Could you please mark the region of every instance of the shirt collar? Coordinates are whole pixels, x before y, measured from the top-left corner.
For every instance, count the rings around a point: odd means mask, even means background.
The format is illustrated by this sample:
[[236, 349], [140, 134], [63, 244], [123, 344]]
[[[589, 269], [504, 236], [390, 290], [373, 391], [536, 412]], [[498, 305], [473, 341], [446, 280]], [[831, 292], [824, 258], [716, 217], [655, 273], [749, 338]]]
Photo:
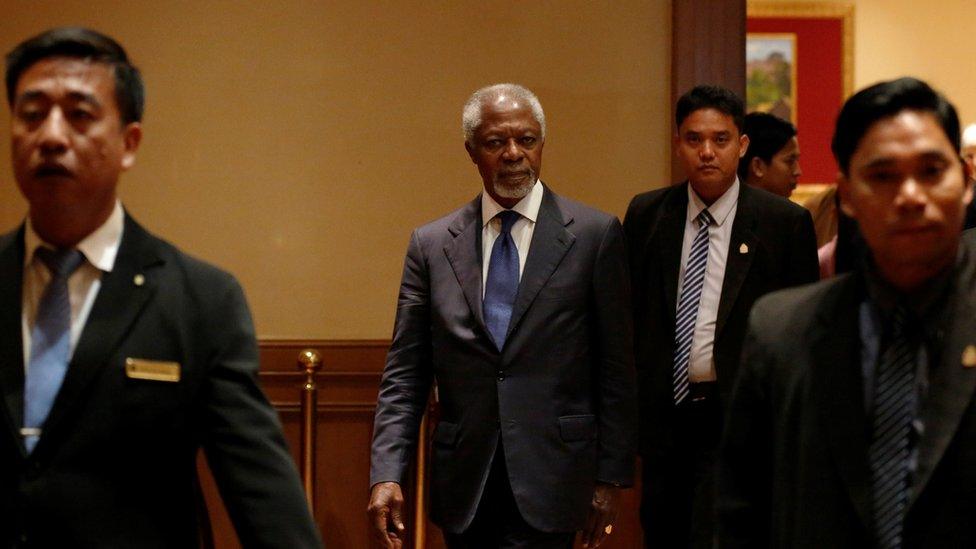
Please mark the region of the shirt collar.
[[[537, 219], [544, 193], [544, 187], [538, 179], [527, 196], [521, 199], [511, 210], [515, 211], [525, 218], [534, 223]], [[483, 226], [487, 225], [497, 214], [506, 209], [500, 205], [486, 192], [482, 192], [481, 209]]]
[[900, 292], [883, 278], [869, 253], [861, 257], [862, 269], [868, 297], [872, 304], [885, 319], [889, 318], [899, 304], [903, 304], [920, 320], [933, 324], [943, 314], [953, 287], [952, 283], [966, 258], [964, 246], [960, 246], [955, 262], [931, 278], [919, 288], [909, 293]]
[[687, 187], [689, 199], [688, 212], [688, 219], [693, 220], [697, 218], [701, 211], [707, 208], [715, 222], [713, 226], [722, 226], [737, 203], [740, 185], [737, 175], [733, 183], [725, 193], [714, 202], [711, 206], [707, 206], [697, 194], [689, 183]]
[[[75, 246], [85, 257], [88, 262], [102, 271], [109, 272], [113, 269], [115, 261], [121, 241], [124, 223], [124, 211], [120, 203], [117, 199], [112, 212], [106, 221], [98, 228], [87, 236]], [[32, 261], [35, 250], [40, 246], [55, 247], [43, 241], [33, 228], [32, 224], [28, 215], [25, 230], [25, 265]]]

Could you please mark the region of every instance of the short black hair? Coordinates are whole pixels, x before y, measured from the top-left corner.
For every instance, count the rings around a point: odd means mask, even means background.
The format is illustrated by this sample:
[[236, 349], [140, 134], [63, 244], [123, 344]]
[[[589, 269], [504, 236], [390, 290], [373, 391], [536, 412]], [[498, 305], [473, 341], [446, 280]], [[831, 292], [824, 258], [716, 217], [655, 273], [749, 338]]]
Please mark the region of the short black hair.
[[747, 114], [744, 118], [744, 128], [743, 133], [749, 137], [749, 144], [746, 154], [739, 160], [738, 173], [741, 181], [745, 181], [749, 172], [749, 165], [753, 158], [757, 157], [768, 163], [772, 162], [772, 157], [784, 147], [797, 133], [795, 126], [789, 122], [769, 113], [754, 112]]
[[124, 48], [113, 39], [94, 30], [78, 27], [60, 27], [43, 32], [22, 42], [7, 54], [5, 79], [8, 103], [12, 107], [15, 100], [16, 86], [21, 75], [34, 64], [44, 59], [55, 57], [78, 58], [109, 65], [114, 69], [115, 83], [115, 96], [123, 124], [142, 121], [145, 97], [145, 90], [139, 70], [130, 62]]
[[682, 95], [677, 101], [675, 118], [676, 126], [679, 130], [684, 120], [694, 112], [703, 109], [714, 109], [731, 117], [739, 132], [743, 134], [744, 112], [744, 104], [741, 98], [729, 89], [723, 87], [710, 85], [699, 85]]
[[895, 80], [880, 82], [860, 91], [848, 99], [843, 106], [837, 119], [831, 149], [842, 173], [847, 176], [851, 158], [864, 135], [874, 123], [882, 119], [894, 116], [905, 110], [921, 111], [932, 114], [938, 122], [957, 153], [961, 150], [960, 124], [956, 109], [946, 98], [923, 81], [912, 77], [904, 77]]

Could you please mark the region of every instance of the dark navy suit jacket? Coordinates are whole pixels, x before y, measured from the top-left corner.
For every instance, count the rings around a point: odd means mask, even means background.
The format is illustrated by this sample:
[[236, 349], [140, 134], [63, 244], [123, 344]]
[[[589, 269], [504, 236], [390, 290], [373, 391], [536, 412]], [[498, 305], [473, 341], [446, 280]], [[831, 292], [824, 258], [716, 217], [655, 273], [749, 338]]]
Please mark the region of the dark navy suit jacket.
[[410, 240], [400, 290], [394, 334], [380, 388], [373, 440], [371, 482], [403, 481], [415, 447], [418, 429], [432, 383], [437, 380], [442, 417], [433, 439], [431, 484], [432, 518], [450, 533], [463, 531], [473, 518], [493, 455], [501, 439], [512, 490], [520, 512], [531, 526], [544, 531], [573, 531], [583, 527], [596, 481], [630, 485], [634, 472], [636, 415], [628, 270], [623, 233], [618, 219], [558, 196], [546, 188], [520, 283], [505, 346], [499, 352], [485, 327], [482, 308], [481, 196], [462, 208], [415, 231]]

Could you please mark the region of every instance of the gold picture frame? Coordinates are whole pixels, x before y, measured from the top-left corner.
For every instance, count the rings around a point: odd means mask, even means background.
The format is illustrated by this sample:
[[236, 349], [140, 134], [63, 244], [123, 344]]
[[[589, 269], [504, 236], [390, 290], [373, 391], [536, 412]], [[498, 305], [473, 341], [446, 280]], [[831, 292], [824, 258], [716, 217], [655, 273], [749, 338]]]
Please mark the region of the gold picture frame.
[[[747, 2], [747, 18], [815, 19], [819, 18], [840, 20], [841, 30], [841, 83], [843, 99], [849, 97], [854, 91], [854, 3], [846, 1], [798, 1], [784, 2], [755, 0]], [[790, 198], [801, 205], [812, 196], [818, 194], [832, 184], [824, 182], [799, 185]], [[796, 81], [796, 65], [794, 61], [793, 72], [793, 80], [794, 86]], [[794, 108], [800, 108], [798, 103]], [[794, 101], [798, 98], [794, 94]]]
[[[747, 113], [756, 110], [770, 113], [796, 124], [796, 111], [795, 106], [798, 100], [798, 92], [796, 82], [796, 33], [757, 33], [749, 32], [747, 36], [747, 91], [752, 92], [753, 76], [763, 76], [768, 85], [774, 88], [766, 99], [765, 103], [754, 100], [752, 93], [746, 93]], [[786, 64], [788, 68], [788, 90], [784, 94], [782, 88], [771, 81], [786, 75], [773, 75], [778, 70], [768, 66], [771, 61], [770, 54], [780, 55], [779, 66]], [[760, 57], [753, 58], [753, 49], [756, 49]], [[759, 66], [753, 68], [753, 63]]]

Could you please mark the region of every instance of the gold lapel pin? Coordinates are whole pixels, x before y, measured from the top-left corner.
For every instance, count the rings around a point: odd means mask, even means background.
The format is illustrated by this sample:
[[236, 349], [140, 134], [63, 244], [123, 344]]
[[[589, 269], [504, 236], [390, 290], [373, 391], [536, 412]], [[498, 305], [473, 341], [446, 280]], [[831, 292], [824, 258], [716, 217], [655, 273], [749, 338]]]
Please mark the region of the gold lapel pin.
[[136, 274], [133, 279], [133, 284], [134, 282], [135, 286], [140, 286], [144, 285], [145, 281], [145, 277], [144, 275], [140, 273], [141, 274]]
[[742, 254], [746, 254], [749, 252], [749, 248], [747, 244], [746, 243], [742, 243], [739, 248], [739, 253]]
[[964, 367], [968, 368], [972, 368], [976, 367], [976, 345], [967, 345], [962, 354], [961, 362]]

